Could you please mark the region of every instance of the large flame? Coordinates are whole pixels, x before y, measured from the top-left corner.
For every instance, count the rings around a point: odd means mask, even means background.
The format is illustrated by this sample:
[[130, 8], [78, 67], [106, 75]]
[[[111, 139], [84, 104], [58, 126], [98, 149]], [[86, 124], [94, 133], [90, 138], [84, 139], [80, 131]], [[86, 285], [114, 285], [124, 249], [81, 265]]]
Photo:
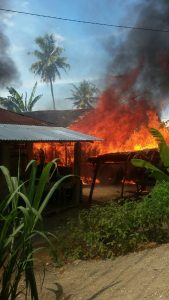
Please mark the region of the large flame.
[[85, 146], [86, 151], [94, 154], [95, 155], [111, 152], [126, 151], [140, 150], [148, 148], [156, 148], [158, 145], [150, 133], [149, 128], [157, 128], [169, 142], [169, 131], [161, 122], [157, 111], [157, 107], [152, 104], [153, 102], [143, 98], [136, 96], [134, 92], [130, 93], [126, 87], [132, 85], [136, 71], [126, 78], [126, 80], [122, 80], [119, 88], [115, 87], [110, 87], [103, 92], [99, 99], [97, 107], [90, 112], [82, 119], [70, 126], [71, 129], [79, 131], [86, 134], [90, 134], [104, 139], [104, 142], [94, 143], [93, 145]]
[[[106, 153], [140, 150], [157, 147], [156, 141], [150, 133], [149, 128], [157, 128], [163, 135], [167, 142], [169, 142], [169, 129], [160, 121], [159, 114], [159, 109], [160, 105], [154, 105], [152, 99], [147, 98], [146, 92], [144, 96], [136, 95], [136, 92], [133, 92], [133, 86], [140, 72], [141, 66], [139, 66], [128, 74], [110, 79], [114, 84], [109, 83], [109, 87], [102, 93], [99, 99], [97, 107], [91, 111], [78, 121], [72, 124], [69, 128], [75, 130], [98, 137], [103, 138], [103, 142], [85, 143], [83, 146], [85, 160], [89, 156], [98, 155]], [[34, 146], [34, 154], [40, 157], [38, 158], [39, 162], [45, 153], [45, 161], [49, 161], [55, 157], [60, 157], [62, 165], [71, 165], [73, 162], [73, 145], [50, 143], [42, 144], [36, 143]], [[163, 106], [164, 101], [159, 101]]]

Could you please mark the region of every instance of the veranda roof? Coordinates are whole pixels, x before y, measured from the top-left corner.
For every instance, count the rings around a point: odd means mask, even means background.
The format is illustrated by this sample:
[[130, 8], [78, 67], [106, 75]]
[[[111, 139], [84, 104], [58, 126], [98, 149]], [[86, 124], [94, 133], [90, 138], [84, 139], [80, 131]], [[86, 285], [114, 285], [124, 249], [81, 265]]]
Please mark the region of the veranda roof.
[[37, 142], [77, 142], [75, 141], [86, 142], [98, 141], [102, 140], [102, 139], [89, 135], [88, 135], [62, 127], [41, 126], [27, 125], [5, 124], [0, 124], [0, 142], [4, 141], [8, 142], [12, 141]]

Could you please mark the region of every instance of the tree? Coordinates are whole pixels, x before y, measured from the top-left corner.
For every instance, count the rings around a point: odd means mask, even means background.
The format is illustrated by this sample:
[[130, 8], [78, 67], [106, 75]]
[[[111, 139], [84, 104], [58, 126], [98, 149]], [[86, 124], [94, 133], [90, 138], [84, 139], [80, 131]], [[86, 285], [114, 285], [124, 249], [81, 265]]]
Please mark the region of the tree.
[[77, 108], [84, 109], [88, 109], [93, 108], [93, 107], [96, 102], [98, 96], [99, 90], [94, 84], [88, 81], [84, 80], [77, 86], [74, 84], [72, 84], [73, 88], [71, 91], [72, 93], [72, 97], [67, 98], [67, 99], [73, 100], [74, 106]]
[[53, 85], [54, 81], [55, 83], [56, 76], [60, 78], [61, 77], [60, 73], [60, 69], [62, 69], [66, 72], [66, 69], [70, 67], [68, 63], [66, 61], [66, 57], [62, 56], [64, 49], [61, 47], [56, 46], [56, 41], [53, 34], [47, 34], [42, 37], [37, 37], [35, 41], [39, 48], [39, 49], [31, 53], [38, 59], [37, 62], [33, 63], [31, 67], [31, 69], [34, 73], [35, 74], [40, 76], [43, 82], [51, 84], [50, 85], [51, 92], [53, 103], [53, 107], [54, 111], [56, 109], [54, 96]]
[[17, 112], [21, 112], [32, 111], [33, 106], [37, 103], [42, 96], [43, 95], [39, 95], [35, 96], [35, 94], [37, 86], [37, 81], [33, 87], [29, 100], [27, 96], [27, 92], [25, 95], [25, 98], [23, 94], [19, 94], [19, 92], [17, 92], [15, 88], [11, 87], [7, 87], [9, 94], [6, 98], [4, 97], [0, 97], [0, 105], [1, 105], [9, 110]]

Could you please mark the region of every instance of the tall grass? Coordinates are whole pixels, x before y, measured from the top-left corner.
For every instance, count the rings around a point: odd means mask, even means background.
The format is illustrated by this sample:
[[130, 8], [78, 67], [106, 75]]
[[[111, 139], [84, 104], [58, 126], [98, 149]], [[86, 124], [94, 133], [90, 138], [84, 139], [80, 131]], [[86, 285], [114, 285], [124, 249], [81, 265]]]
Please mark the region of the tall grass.
[[[45, 188], [48, 182], [53, 166], [57, 167], [55, 161], [48, 163], [44, 168], [38, 180], [37, 177], [37, 167], [36, 162], [32, 160], [28, 165], [25, 172], [29, 172], [29, 179], [24, 182], [20, 181], [19, 168], [17, 177], [11, 177], [9, 170], [4, 166], [0, 166], [0, 168], [5, 178], [8, 190], [8, 196], [0, 200], [0, 283], [0, 300], [16, 299], [19, 294], [25, 292], [25, 300], [29, 291], [32, 299], [39, 300], [37, 285], [34, 270], [33, 253], [39, 249], [33, 248], [32, 240], [35, 236], [40, 235], [50, 243], [48, 236], [43, 231], [37, 230], [37, 226], [40, 221], [42, 221], [42, 214], [45, 208], [54, 192], [64, 180], [71, 176], [71, 175], [66, 176], [54, 183], [54, 184], [48, 193], [45, 192]], [[25, 282], [25, 287], [24, 291], [19, 289], [20, 278], [24, 276]]]

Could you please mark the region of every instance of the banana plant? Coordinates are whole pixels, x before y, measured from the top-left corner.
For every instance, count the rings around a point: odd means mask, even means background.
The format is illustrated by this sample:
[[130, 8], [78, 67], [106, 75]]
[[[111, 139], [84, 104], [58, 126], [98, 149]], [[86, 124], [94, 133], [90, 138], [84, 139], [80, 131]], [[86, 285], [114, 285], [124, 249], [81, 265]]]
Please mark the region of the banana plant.
[[151, 172], [152, 176], [158, 181], [169, 181], [169, 147], [166, 142], [163, 136], [157, 129], [151, 127], [150, 132], [152, 135], [156, 140], [158, 144], [160, 157], [162, 165], [164, 170], [161, 169], [155, 166], [149, 162], [145, 160], [141, 159], [134, 159], [136, 158], [131, 159], [131, 163], [136, 167], [139, 167], [144, 168]]

